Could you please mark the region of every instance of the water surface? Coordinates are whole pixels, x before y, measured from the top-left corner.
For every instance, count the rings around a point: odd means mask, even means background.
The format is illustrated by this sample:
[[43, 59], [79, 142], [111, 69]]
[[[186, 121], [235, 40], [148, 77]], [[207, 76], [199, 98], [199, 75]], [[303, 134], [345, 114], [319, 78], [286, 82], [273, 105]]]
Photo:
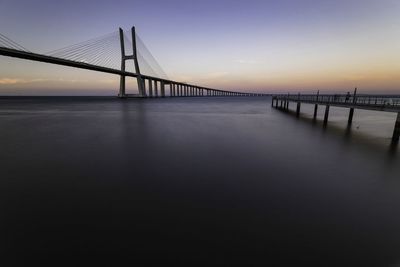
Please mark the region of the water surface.
[[332, 108], [329, 126], [324, 129], [320, 121], [312, 122], [312, 106], [302, 106], [302, 118], [272, 108], [269, 97], [137, 99], [123, 100], [112, 98], [0, 98], [0, 264], [7, 266], [33, 265], [38, 262], [59, 265], [70, 262], [87, 266], [103, 263], [119, 267], [121, 262], [146, 263], [254, 264], [340, 266], [394, 266], [400, 263], [400, 171], [399, 148], [390, 145], [395, 114], [356, 110], [352, 131], [346, 130], [347, 110]]

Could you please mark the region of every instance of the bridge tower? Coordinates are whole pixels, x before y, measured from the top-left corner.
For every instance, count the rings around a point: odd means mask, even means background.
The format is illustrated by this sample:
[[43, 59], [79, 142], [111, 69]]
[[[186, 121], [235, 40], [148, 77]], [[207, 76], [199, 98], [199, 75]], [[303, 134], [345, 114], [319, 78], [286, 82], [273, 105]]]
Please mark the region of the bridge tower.
[[[136, 38], [135, 27], [132, 27], [131, 31], [132, 37], [132, 51], [133, 51], [132, 55], [127, 55], [126, 56], [125, 51], [124, 32], [122, 28], [119, 28], [119, 32], [121, 49], [121, 71], [124, 72], [126, 71], [126, 61], [129, 60], [134, 60], [135, 72], [137, 75], [137, 79], [139, 95], [142, 97], [146, 97], [145, 87], [145, 83], [140, 71], [140, 69], [137, 54], [136, 42]], [[126, 76], [122, 74], [121, 73], [120, 80], [120, 84], [119, 97], [122, 98], [126, 97]]]

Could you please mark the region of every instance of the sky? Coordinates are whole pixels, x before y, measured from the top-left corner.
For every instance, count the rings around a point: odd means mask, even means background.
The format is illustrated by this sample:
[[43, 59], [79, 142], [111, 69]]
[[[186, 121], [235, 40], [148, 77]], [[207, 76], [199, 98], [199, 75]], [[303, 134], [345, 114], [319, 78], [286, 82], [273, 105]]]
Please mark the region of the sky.
[[[115, 31], [120, 27], [128, 30], [133, 26], [170, 79], [220, 89], [270, 93], [283, 92], [345, 92], [357, 87], [364, 93], [400, 93], [400, 1], [396, 0], [254, 0], [211, 0], [193, 1], [173, 0], [169, 1], [143, 0], [86, 1], [82, 0], [0, 0], [0, 32], [32, 51], [40, 53], [57, 49]], [[0, 56], [0, 95], [117, 95], [119, 76], [9, 58]], [[135, 91], [135, 81], [128, 81], [128, 89]]]

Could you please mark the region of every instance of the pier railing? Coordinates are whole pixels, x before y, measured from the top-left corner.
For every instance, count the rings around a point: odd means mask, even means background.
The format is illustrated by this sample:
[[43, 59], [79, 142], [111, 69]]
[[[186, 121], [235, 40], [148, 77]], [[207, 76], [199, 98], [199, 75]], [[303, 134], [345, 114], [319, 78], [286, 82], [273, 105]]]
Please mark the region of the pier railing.
[[334, 106], [341, 106], [352, 107], [350, 106], [361, 108], [379, 110], [397, 112], [395, 111], [400, 111], [400, 95], [361, 95], [335, 94], [295, 94], [297, 95], [289, 94], [275, 95], [274, 94], [273, 99], [278, 100], [309, 103], [316, 104], [326, 104]]
[[350, 93], [344, 94], [313, 94], [315, 95], [307, 94], [298, 94], [294, 95], [288, 94], [274, 95], [272, 98], [272, 105], [283, 110], [289, 110], [289, 102], [293, 102], [297, 103], [296, 114], [298, 116], [300, 115], [301, 103], [314, 104], [314, 121], [317, 117], [318, 105], [325, 105], [324, 124], [325, 126], [328, 121], [330, 106], [349, 108], [348, 126], [352, 124], [353, 117], [355, 109], [361, 109], [382, 111], [391, 112], [396, 112], [397, 116], [394, 128], [392, 139], [396, 143], [400, 138], [400, 95], [370, 95], [356, 94], [357, 90], [355, 90], [351, 96]]

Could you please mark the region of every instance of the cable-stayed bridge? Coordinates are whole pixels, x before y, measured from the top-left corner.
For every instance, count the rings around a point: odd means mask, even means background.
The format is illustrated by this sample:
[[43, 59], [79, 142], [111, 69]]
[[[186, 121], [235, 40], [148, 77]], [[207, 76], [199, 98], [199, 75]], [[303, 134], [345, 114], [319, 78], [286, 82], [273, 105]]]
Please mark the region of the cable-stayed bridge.
[[[121, 28], [118, 31], [95, 38], [76, 44], [42, 54], [32, 52], [4, 35], [0, 34], [0, 55], [5, 56], [29, 60], [77, 68], [118, 75], [120, 76], [120, 86], [118, 95], [120, 98], [137, 97], [163, 97], [168, 96], [172, 97], [193, 96], [261, 96], [264, 94], [259, 94], [222, 90], [181, 82], [170, 80], [137, 34], [133, 26], [129, 37]], [[132, 77], [137, 80], [138, 94], [128, 94], [126, 91], [126, 77]], [[127, 70], [127, 61], [133, 61], [133, 72]]]

